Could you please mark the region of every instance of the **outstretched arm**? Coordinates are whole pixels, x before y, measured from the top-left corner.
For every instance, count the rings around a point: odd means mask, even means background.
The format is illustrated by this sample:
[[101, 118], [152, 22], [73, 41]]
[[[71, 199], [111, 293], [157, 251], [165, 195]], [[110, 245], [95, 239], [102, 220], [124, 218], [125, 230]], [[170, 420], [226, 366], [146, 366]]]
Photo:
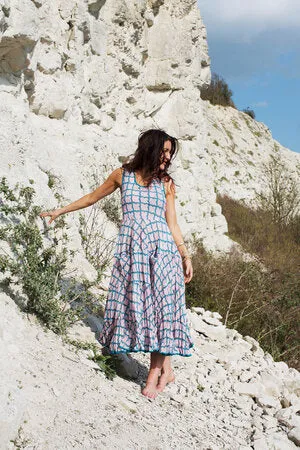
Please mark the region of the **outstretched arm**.
[[[175, 242], [177, 246], [183, 241], [183, 237], [179, 226], [177, 222], [177, 219], [175, 207], [175, 186], [171, 179], [169, 182], [165, 184], [166, 188], [166, 212], [165, 214], [167, 223]], [[189, 282], [192, 278], [193, 274], [193, 270], [190, 258], [183, 260], [183, 264], [185, 271], [184, 275], [185, 277], [185, 282]], [[178, 250], [182, 258], [188, 254], [187, 250], [184, 244], [179, 246]]]
[[120, 168], [113, 171], [104, 182], [104, 183], [90, 193], [71, 203], [61, 208], [52, 211], [44, 212], [40, 213], [40, 217], [50, 216], [51, 218], [48, 224], [49, 224], [58, 217], [63, 214], [81, 209], [92, 205], [99, 200], [110, 194], [116, 190], [119, 185]]

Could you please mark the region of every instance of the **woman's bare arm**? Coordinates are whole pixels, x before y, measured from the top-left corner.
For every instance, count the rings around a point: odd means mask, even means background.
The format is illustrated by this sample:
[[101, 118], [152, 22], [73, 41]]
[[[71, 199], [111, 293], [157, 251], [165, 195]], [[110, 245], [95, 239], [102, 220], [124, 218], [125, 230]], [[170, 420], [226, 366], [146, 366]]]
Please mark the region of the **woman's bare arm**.
[[[176, 245], [178, 246], [183, 241], [183, 237], [179, 226], [177, 222], [177, 219], [175, 205], [175, 187], [174, 182], [170, 181], [165, 183], [166, 191], [166, 212], [165, 214], [167, 223], [170, 230], [174, 239]], [[184, 260], [185, 270], [185, 281], [188, 282], [192, 279], [193, 271], [190, 259]], [[185, 245], [181, 245], [178, 249], [179, 253], [180, 253], [181, 257], [188, 255], [187, 249], [186, 249]]]
[[112, 172], [104, 182], [100, 186], [90, 193], [71, 203], [61, 208], [51, 211], [41, 213], [39, 217], [51, 216], [51, 221], [50, 219], [49, 224], [56, 218], [61, 215], [84, 208], [92, 205], [101, 199], [115, 191], [120, 185], [121, 168], [117, 168]]

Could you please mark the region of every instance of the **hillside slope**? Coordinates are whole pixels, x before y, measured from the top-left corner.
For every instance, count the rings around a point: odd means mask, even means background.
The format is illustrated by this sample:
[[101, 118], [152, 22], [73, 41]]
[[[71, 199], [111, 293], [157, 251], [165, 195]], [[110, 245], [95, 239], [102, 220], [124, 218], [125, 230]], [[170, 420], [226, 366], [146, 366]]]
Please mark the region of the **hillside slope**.
[[[119, 376], [108, 381], [93, 361], [88, 360], [89, 351], [78, 351], [77, 355], [70, 344], [63, 344], [61, 338], [51, 332], [44, 332], [33, 317], [23, 314], [9, 297], [1, 293], [0, 312], [1, 356], [1, 375], [2, 380], [1, 403], [1, 448], [52, 449], [145, 449], [193, 448], [202, 449], [272, 449], [283, 450], [296, 448], [296, 443], [300, 444], [299, 424], [300, 398], [300, 373], [281, 362], [275, 363], [251, 337], [242, 338], [236, 331], [227, 329], [220, 323], [218, 313], [187, 311], [195, 344], [191, 357], [184, 358], [177, 356], [172, 357], [176, 380], [175, 384], [170, 384], [154, 401], [140, 394], [147, 377], [149, 354], [139, 353], [128, 356], [127, 367], [128, 379]], [[70, 332], [71, 337], [95, 342], [96, 327], [92, 330], [79, 322]]]

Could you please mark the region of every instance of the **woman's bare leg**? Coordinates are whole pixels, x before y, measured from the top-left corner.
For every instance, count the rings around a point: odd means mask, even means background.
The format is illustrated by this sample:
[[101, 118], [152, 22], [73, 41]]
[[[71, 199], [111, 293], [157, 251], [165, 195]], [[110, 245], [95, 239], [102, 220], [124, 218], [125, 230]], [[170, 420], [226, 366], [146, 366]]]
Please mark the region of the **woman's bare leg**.
[[157, 384], [158, 382], [158, 378], [162, 371], [163, 364], [166, 357], [162, 354], [157, 352], [151, 352], [150, 367], [146, 383], [146, 386], [142, 389], [142, 394], [150, 398], [154, 398], [156, 397], [158, 393], [156, 389]]
[[161, 375], [159, 378], [158, 385], [157, 383], [156, 389], [158, 392], [162, 392], [167, 384], [175, 381], [175, 376], [172, 369], [171, 364], [171, 356], [166, 356], [162, 367]]

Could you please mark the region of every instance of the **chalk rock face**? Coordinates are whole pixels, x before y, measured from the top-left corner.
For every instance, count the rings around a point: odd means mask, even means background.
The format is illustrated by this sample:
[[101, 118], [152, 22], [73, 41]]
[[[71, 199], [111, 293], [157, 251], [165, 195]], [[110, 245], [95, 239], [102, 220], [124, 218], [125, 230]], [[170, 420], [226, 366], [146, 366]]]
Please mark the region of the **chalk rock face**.
[[205, 38], [205, 32], [195, 1], [188, 0], [172, 3], [161, 1], [140, 1], [130, 6], [123, 1], [80, 1], [75, 4], [57, 1], [34, 2], [13, 0], [2, 7], [2, 35], [1, 44], [2, 62], [1, 71], [6, 78], [25, 88], [32, 112], [54, 118], [72, 118], [79, 123], [102, 123], [107, 115], [113, 119], [112, 126], [118, 127], [120, 120], [126, 123], [130, 116], [140, 116], [147, 117], [164, 104], [172, 93], [184, 102], [178, 92], [188, 87], [199, 99], [199, 88], [210, 80], [209, 60]]
[[[186, 240], [193, 236], [201, 238], [205, 247], [216, 252], [228, 251], [234, 243], [226, 236], [227, 224], [220, 207], [216, 202], [216, 192], [227, 192], [238, 198], [251, 198], [254, 186], [260, 183], [260, 162], [274, 150], [274, 142], [265, 126], [252, 121], [248, 127], [242, 114], [230, 108], [213, 107], [200, 99], [200, 89], [210, 82], [210, 64], [205, 29], [195, 0], [143, 0], [132, 2], [121, 0], [80, 0], [76, 2], [25, 0], [3, 0], [0, 12], [0, 103], [2, 124], [5, 131], [1, 137], [2, 148], [7, 150], [0, 161], [1, 172], [12, 182], [28, 180], [29, 173], [34, 180], [38, 198], [49, 209], [55, 207], [55, 197], [47, 182], [49, 171], [60, 178], [62, 191], [67, 201], [73, 201], [91, 190], [96, 168], [98, 183], [103, 182], [112, 170], [119, 166], [125, 157], [134, 152], [139, 133], [149, 128], [161, 128], [180, 139], [180, 150], [170, 169], [177, 185], [176, 207], [179, 224]], [[299, 174], [299, 158], [279, 146], [279, 150], [291, 163], [291, 170]], [[80, 243], [76, 222], [71, 222], [75, 249]], [[113, 224], [106, 234], [117, 233]]]
[[226, 194], [232, 198], [245, 201], [249, 205], [254, 204], [255, 193], [264, 189], [265, 170], [263, 165], [274, 158], [280, 158], [285, 165], [291, 178], [298, 181], [300, 174], [300, 154], [291, 151], [283, 147], [280, 143], [273, 139], [269, 129], [265, 124], [254, 120], [248, 115], [231, 107], [213, 106], [207, 100], [203, 109], [208, 122], [206, 146], [205, 151], [209, 154], [214, 174], [214, 183], [216, 191], [222, 194]]
[[204, 152], [206, 123], [203, 112], [203, 103], [200, 98], [200, 88], [210, 81], [210, 62], [207, 51], [206, 32], [195, 0], [171, 2], [161, 0], [136, 2], [131, 5], [122, 1], [81, 1], [74, 3], [56, 1], [49, 2], [11, 0], [4, 2], [1, 12], [1, 38], [0, 42], [1, 62], [1, 111], [6, 131], [2, 139], [3, 146], [8, 150], [1, 161], [1, 169], [10, 181], [26, 182], [29, 172], [36, 181], [35, 187], [41, 200], [53, 200], [53, 194], [45, 182], [49, 171], [59, 177], [67, 200], [72, 201], [90, 190], [90, 179], [95, 166], [99, 169], [101, 181], [115, 168], [120, 166], [121, 159], [134, 151], [138, 135], [143, 129], [160, 127], [179, 138], [181, 147], [173, 166], [178, 189], [177, 200], [178, 216], [183, 234], [188, 239], [193, 233], [201, 237], [207, 247], [218, 250], [229, 248], [232, 243], [224, 234], [227, 230], [226, 221], [216, 203], [210, 159]]

